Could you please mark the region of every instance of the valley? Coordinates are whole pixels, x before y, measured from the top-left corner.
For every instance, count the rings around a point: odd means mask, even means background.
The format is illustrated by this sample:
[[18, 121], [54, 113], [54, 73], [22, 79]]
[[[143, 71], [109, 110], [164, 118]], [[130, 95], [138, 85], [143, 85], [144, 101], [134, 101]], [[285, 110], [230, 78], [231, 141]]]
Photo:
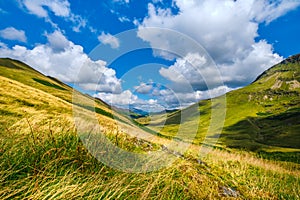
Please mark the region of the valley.
[[[250, 85], [217, 98], [204, 100], [182, 110], [177, 110], [145, 116], [140, 113], [132, 113], [116, 108], [112, 108], [101, 100], [79, 92], [55, 78], [46, 76], [20, 61], [1, 58], [0, 65], [0, 199], [7, 199], [215, 199], [299, 199], [300, 183], [300, 122], [300, 55], [295, 55], [267, 70]], [[123, 155], [121, 150], [112, 149], [104, 143], [97, 143], [98, 136], [101, 141], [102, 136], [97, 135], [98, 128], [111, 144], [125, 151], [135, 153], [136, 157], [120, 157], [122, 162], [109, 165], [99, 161], [97, 155], [101, 158], [110, 153]], [[154, 164], [169, 160], [173, 161], [168, 166], [153, 170], [146, 169]], [[144, 162], [145, 171], [134, 173], [139, 161]], [[105, 145], [97, 149], [88, 147], [91, 137], [94, 145]], [[152, 152], [159, 152], [153, 156], [154, 160], [143, 160]], [[188, 144], [184, 152], [175, 145]], [[113, 158], [107, 157], [105, 162], [114, 162]], [[111, 166], [123, 166], [126, 170]], [[210, 127], [212, 120], [216, 126]], [[208, 148], [208, 153], [200, 154]], [[226, 115], [222, 112], [226, 108]]]

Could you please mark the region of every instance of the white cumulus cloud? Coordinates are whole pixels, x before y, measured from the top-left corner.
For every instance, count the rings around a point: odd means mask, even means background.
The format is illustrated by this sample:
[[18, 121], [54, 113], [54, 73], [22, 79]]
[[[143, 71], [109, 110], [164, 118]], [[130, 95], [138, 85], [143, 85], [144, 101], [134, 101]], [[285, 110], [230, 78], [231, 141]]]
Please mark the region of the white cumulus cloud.
[[50, 34], [45, 34], [48, 39], [48, 44], [40, 44], [32, 49], [28, 49], [24, 46], [16, 45], [10, 49], [5, 45], [1, 45], [0, 52], [1, 57], [8, 57], [22, 61], [28, 64], [43, 73], [57, 78], [65, 82], [75, 82], [85, 89], [92, 90], [96, 90], [102, 92], [117, 93], [121, 93], [121, 81], [117, 78], [114, 70], [106, 66], [106, 62], [101, 60], [93, 61], [83, 52], [83, 46], [77, 45], [70, 41], [59, 31], [56, 31]]
[[46, 36], [50, 47], [55, 51], [63, 51], [68, 47], [72, 44], [71, 43], [60, 31], [57, 30], [50, 34], [47, 33]]
[[136, 92], [142, 94], [149, 94], [153, 88], [153, 85], [149, 83], [150, 84], [142, 83], [138, 86], [136, 86], [134, 87], [135, 91]]
[[26, 42], [27, 40], [27, 38], [25, 32], [22, 30], [18, 30], [13, 27], [8, 27], [2, 30], [0, 30], [0, 37], [4, 38], [5, 39], [11, 40], [15, 40], [23, 42]]
[[120, 46], [120, 42], [119, 42], [118, 38], [117, 38], [112, 35], [111, 34], [102, 32], [101, 35], [98, 36], [98, 39], [101, 43], [106, 44], [112, 46], [110, 47], [115, 49], [119, 47]]
[[253, 2], [253, 3], [250, 14], [252, 14], [256, 21], [269, 23], [274, 20], [292, 10], [296, 9], [300, 4], [300, 2], [295, 0], [280, 0], [274, 1], [264, 0], [257, 1], [259, 0], [257, 0]]
[[[176, 59], [175, 64], [167, 68], [162, 68], [159, 73], [171, 81], [177, 83], [184, 78], [192, 83], [200, 82], [201, 78], [194, 73], [194, 69], [188, 65], [186, 61], [188, 56], [193, 54], [195, 49], [192, 45], [187, 45], [180, 40], [180, 32], [192, 38], [206, 50], [218, 67], [225, 83], [230, 87], [238, 87], [249, 83], [255, 79], [260, 73], [283, 59], [282, 57], [275, 53], [271, 44], [264, 40], [256, 41], [258, 34], [259, 23], [269, 23], [285, 14], [289, 11], [295, 9], [300, 5], [300, 1], [285, 0], [287, 1], [270, 1], [266, 0], [258, 1], [251, 0], [247, 1], [217, 0], [205, 0], [201, 1], [191, 0], [173, 0], [179, 9], [179, 13], [173, 14], [170, 8], [160, 8], [156, 5], [148, 4], [148, 14], [138, 25], [138, 36], [144, 40], [149, 42], [152, 47], [170, 50], [172, 52], [180, 52], [180, 56], [166, 53], [162, 51], [155, 51], [154, 54], [169, 59]], [[208, 65], [202, 69], [201, 74], [206, 76], [205, 80], [213, 80], [216, 76], [214, 71], [210, 71]], [[170, 29], [178, 32], [177, 36], [165, 30], [170, 30]], [[157, 29], [151, 31], [151, 27], [155, 27], [164, 28], [160, 31]]]
[[61, 17], [67, 21], [72, 22], [73, 24], [73, 31], [76, 32], [80, 32], [81, 28], [85, 28], [87, 25], [87, 20], [80, 16], [73, 13], [72, 12], [70, 6], [71, 8], [70, 2], [67, 0], [21, 0], [20, 2], [22, 7], [24, 7], [28, 12], [41, 18], [45, 18], [47, 22], [48, 22], [57, 29], [58, 25], [54, 23], [51, 19], [50, 14], [51, 13], [58, 17]]
[[180, 109], [189, 106], [201, 100], [213, 98], [224, 94], [234, 89], [227, 86], [219, 86], [212, 89], [203, 91], [197, 90], [191, 91], [187, 93], [188, 92], [177, 92], [173, 90], [168, 89], [164, 89], [159, 91], [158, 101], [157, 102], [163, 105], [167, 109], [175, 109], [173, 108]]
[[103, 100], [109, 104], [117, 106], [124, 107], [137, 103], [137, 101], [139, 101], [138, 97], [135, 95], [129, 90], [126, 90], [118, 94], [114, 94], [110, 93], [110, 94], [102, 92], [100, 92], [94, 95], [94, 96], [99, 98]]
[[196, 53], [189, 53], [183, 58], [178, 58], [174, 64], [168, 68], [161, 68], [159, 72], [163, 76], [168, 79], [174, 82], [180, 83], [184, 83], [189, 82], [192, 84], [194, 83], [198, 83], [201, 79], [201, 72], [207, 62], [205, 57], [200, 55]]
[[131, 109], [133, 108], [142, 110], [150, 112], [159, 112], [164, 110], [169, 107], [167, 107], [163, 105], [156, 99], [147, 99], [149, 100], [140, 99], [137, 95], [133, 94], [130, 90], [125, 90], [118, 94], [100, 92], [95, 94], [94, 96], [103, 100], [109, 104], [112, 105], [126, 109]]
[[38, 16], [39, 17], [47, 18], [48, 16], [49, 15], [47, 10], [46, 7], [57, 16], [62, 17], [66, 17], [70, 16], [71, 11], [70, 10], [70, 3], [66, 0], [23, 0], [21, 2], [30, 13]]

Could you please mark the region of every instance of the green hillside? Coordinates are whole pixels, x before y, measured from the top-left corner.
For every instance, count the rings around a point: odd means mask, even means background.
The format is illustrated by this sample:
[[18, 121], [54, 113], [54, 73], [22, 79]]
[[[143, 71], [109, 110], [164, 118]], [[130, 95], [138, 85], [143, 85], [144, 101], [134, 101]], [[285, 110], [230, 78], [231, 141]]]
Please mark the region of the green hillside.
[[[248, 141], [248, 148], [255, 150], [258, 148], [266, 148], [283, 147], [300, 149], [300, 93], [300, 55], [296, 55], [271, 68], [258, 77], [257, 80], [250, 85], [239, 90], [231, 92], [227, 94], [227, 115], [223, 138], [227, 146], [232, 147], [238, 147], [243, 148], [243, 143], [237, 142], [242, 139]], [[244, 110], [241, 114], [239, 110]]]
[[[40, 113], [50, 115], [59, 115], [64, 114], [72, 117], [74, 108], [77, 112], [81, 108], [87, 112], [93, 112], [98, 113], [99, 121], [105, 125], [115, 124], [115, 118], [121, 126], [125, 129], [131, 128], [141, 130], [132, 124], [129, 117], [121, 115], [117, 112], [112, 111], [109, 105], [108, 105], [101, 100], [79, 92], [55, 78], [44, 75], [25, 64], [18, 61], [7, 58], [4, 58], [0, 60], [0, 75], [3, 80], [1, 90], [1, 103], [0, 114], [8, 114], [11, 116], [10, 120], [2, 118], [0, 130], [5, 130], [11, 126], [14, 122], [25, 118], [23, 116]], [[111, 122], [106, 123], [107, 119]], [[127, 127], [129, 123], [131, 127]]]
[[[169, 145], [168, 135], [172, 135], [176, 125], [178, 112], [190, 114], [198, 108], [198, 104], [186, 110], [167, 114], [170, 118], [161, 134], [167, 134], [162, 138], [153, 135], [155, 132], [132, 122], [129, 118], [111, 110], [109, 106], [102, 101], [76, 91], [55, 78], [45, 76], [21, 62], [10, 59], [0, 59], [0, 199], [169, 199], [299, 199], [300, 181], [300, 169], [299, 164], [292, 162], [273, 161], [260, 158], [255, 154], [244, 151], [212, 149], [206, 156], [199, 157], [200, 146], [192, 144], [186, 152], [176, 152], [168, 146], [167, 150], [160, 145]], [[163, 152], [166, 158], [177, 158], [168, 167], [145, 173], [127, 173], [104, 164], [93, 157], [84, 144], [85, 140], [73, 121], [82, 116], [95, 117], [106, 137], [115, 145], [129, 152], [138, 153], [142, 157], [150, 152]], [[202, 111], [201, 119], [208, 122], [210, 104], [208, 100], [199, 104]], [[242, 120], [236, 119], [226, 121], [227, 128], [234, 127]], [[248, 117], [260, 117], [265, 120], [274, 115], [257, 115], [258, 110]], [[294, 111], [290, 109], [287, 114], [292, 120]], [[244, 135], [235, 131], [227, 129], [228, 133]], [[186, 125], [196, 123], [192, 120], [187, 120]], [[156, 127], [158, 127], [160, 118], [156, 118]], [[277, 116], [284, 111], [278, 110]], [[129, 162], [125, 157], [122, 162]], [[101, 156], [107, 152], [99, 152]], [[195, 114], [192, 119], [199, 117]], [[163, 132], [170, 129], [168, 134]], [[200, 128], [205, 129], [205, 124]], [[74, 110], [80, 113], [74, 114]], [[258, 111], [264, 113], [263, 109]], [[187, 125], [185, 128], [188, 134]]]
[[[261, 75], [251, 84], [243, 88], [228, 93], [224, 96], [209, 100], [202, 101], [182, 111], [175, 112], [168, 115], [165, 122], [158, 120], [164, 116], [156, 116], [151, 118], [156, 119], [148, 126], [155, 130], [159, 130], [162, 135], [169, 137], [178, 137], [177, 133], [183, 112], [189, 113], [189, 116], [181, 126], [184, 127], [196, 126], [200, 118], [198, 132], [193, 142], [199, 144], [203, 143], [211, 120], [211, 112], [212, 104], [217, 105], [218, 101], [221, 102], [221, 98], [226, 98], [226, 117], [224, 127], [218, 141], [218, 145], [224, 147], [237, 148], [255, 151], [299, 151], [300, 147], [300, 59], [300, 55], [295, 55], [269, 69]], [[149, 123], [146, 118], [137, 119], [145, 124]], [[195, 116], [198, 111], [200, 111], [200, 116]], [[218, 138], [218, 133], [214, 136]], [[214, 138], [211, 134], [209, 137]], [[196, 106], [199, 110], [195, 110]]]

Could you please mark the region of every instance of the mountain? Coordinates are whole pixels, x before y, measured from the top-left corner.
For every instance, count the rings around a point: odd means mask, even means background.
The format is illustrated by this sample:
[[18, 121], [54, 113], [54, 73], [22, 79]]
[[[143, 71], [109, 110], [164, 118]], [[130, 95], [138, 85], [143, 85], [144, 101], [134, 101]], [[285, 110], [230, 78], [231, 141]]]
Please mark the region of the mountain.
[[[0, 58], [0, 71], [1, 85], [0, 89], [1, 93], [0, 100], [1, 104], [0, 109], [0, 114], [4, 116], [0, 120], [0, 131], [9, 130], [16, 122], [24, 121], [26, 117], [38, 124], [51, 119], [57, 116], [64, 116], [68, 118], [68, 123], [72, 123], [73, 119], [77, 113], [73, 113], [79, 111], [90, 112], [89, 115], [93, 116], [95, 112], [101, 124], [105, 129], [112, 130], [116, 129], [115, 125], [117, 120], [119, 130], [136, 136], [138, 132], [141, 136], [140, 137], [151, 135], [150, 133], [147, 133], [147, 129], [141, 130], [138, 126], [133, 124], [131, 118], [116, 111], [112, 110], [110, 106], [101, 100], [79, 92], [55, 78], [44, 75], [25, 64], [19, 61], [8, 58]], [[26, 122], [23, 126], [29, 126]], [[41, 116], [40, 120], [37, 116]]]
[[[252, 153], [246, 151], [224, 150], [217, 148], [210, 149], [207, 155], [199, 157], [200, 146], [192, 144], [186, 152], [175, 151], [181, 139], [170, 141], [180, 121], [180, 115], [186, 116], [183, 121], [183, 134], [188, 134], [192, 126], [199, 118], [196, 111], [200, 108], [201, 113], [200, 118], [202, 122], [199, 132], [194, 143], [199, 143], [210, 117], [209, 111], [211, 106], [218, 109], [219, 105], [207, 100], [181, 111], [150, 114], [151, 123], [146, 127], [119, 113], [126, 111], [112, 108], [101, 100], [79, 92], [53, 77], [48, 77], [19, 61], [7, 58], [0, 60], [0, 199], [158, 199], [295, 199], [299, 199], [299, 164], [296, 164], [298, 155], [293, 152], [294, 158], [282, 163], [280, 154], [273, 155], [274, 163], [268, 155], [260, 155], [263, 159]], [[229, 109], [222, 139], [222, 146], [237, 138], [227, 136], [244, 137], [245, 133], [236, 131], [242, 121], [252, 117], [268, 121], [270, 117], [281, 117], [278, 123], [286, 119], [292, 128], [296, 128], [294, 113], [297, 113], [297, 99], [292, 94], [285, 99], [276, 93], [298, 91], [298, 87], [283, 87], [283, 83], [272, 97], [268, 93], [268, 101], [275, 102], [270, 106], [265, 107], [267, 100], [261, 106], [258, 100], [261, 95], [254, 92], [262, 92], [253, 86], [228, 94]], [[161, 157], [150, 157], [159, 164], [166, 159], [175, 158], [174, 162], [165, 167], [155, 169], [146, 173], [132, 173], [131, 169], [123, 170], [108, 162], [99, 162], [99, 158], [108, 158], [121, 155], [117, 161], [117, 166], [131, 164], [133, 169], [139, 162], [135, 159], [129, 158], [122, 152], [130, 152], [138, 158], [143, 158], [153, 152]], [[244, 96], [251, 105], [243, 106], [238, 100], [240, 94]], [[261, 87], [270, 75], [266, 75], [254, 83]], [[266, 110], [251, 110], [247, 108], [254, 105], [260, 108], [272, 109], [266, 114]], [[166, 119], [166, 126], [161, 131], [159, 125]], [[99, 127], [85, 119], [94, 118]], [[234, 118], [229, 118], [236, 111], [242, 112]], [[103, 133], [105, 137], [97, 137], [97, 131]], [[292, 107], [290, 109], [282, 108], [281, 104]], [[253, 123], [267, 123], [251, 119]], [[157, 137], [158, 130], [164, 138]], [[145, 162], [143, 166], [147, 169], [149, 163]], [[104, 143], [99, 143], [103, 138], [107, 138]], [[75, 122], [81, 122], [80, 126], [75, 126]], [[110, 144], [120, 148], [110, 148]], [[234, 105], [237, 110], [230, 111]], [[89, 129], [81, 130], [81, 126]], [[98, 147], [90, 150], [90, 146]], [[217, 104], [220, 99], [214, 99]], [[157, 131], [149, 130], [157, 128]], [[250, 133], [248, 138], [253, 137]], [[250, 92], [252, 96], [249, 101]]]
[[[255, 151], [299, 151], [300, 147], [300, 71], [300, 54], [290, 57], [267, 70], [262, 74], [251, 84], [243, 88], [230, 92], [223, 96], [217, 98], [200, 101], [199, 103], [180, 111], [173, 112], [163, 119], [147, 126], [155, 130], [160, 130], [160, 134], [165, 136], [178, 138], [179, 123], [186, 134], [192, 134], [188, 127], [197, 126], [199, 120], [199, 126], [195, 138], [187, 139], [186, 135], [179, 139], [192, 141], [196, 144], [206, 143], [207, 138], [219, 138], [218, 133], [222, 133], [218, 141], [217, 145], [224, 147], [245, 149]], [[223, 129], [217, 127], [214, 133], [205, 138], [207, 136], [211, 118], [211, 110], [226, 99], [226, 116]], [[144, 119], [138, 119], [141, 121], [148, 121]], [[183, 113], [189, 113], [187, 116]], [[183, 114], [186, 117], [182, 118]]]
[[[249, 136], [248, 142], [252, 142], [251, 148], [255, 149], [266, 145], [267, 148], [278, 147], [295, 148], [300, 150], [300, 120], [300, 55], [295, 55], [270, 68], [262, 74], [250, 85], [240, 90], [231, 92], [227, 96], [231, 104], [241, 109], [242, 105], [234, 99], [237, 99], [243, 101], [249, 106], [252, 106], [247, 108], [247, 115], [243, 114], [238, 121], [231, 121], [225, 128], [225, 133], [224, 137], [228, 140], [228, 146], [241, 147], [235, 142], [236, 138], [247, 135]], [[228, 115], [234, 116], [230, 109], [229, 110]]]

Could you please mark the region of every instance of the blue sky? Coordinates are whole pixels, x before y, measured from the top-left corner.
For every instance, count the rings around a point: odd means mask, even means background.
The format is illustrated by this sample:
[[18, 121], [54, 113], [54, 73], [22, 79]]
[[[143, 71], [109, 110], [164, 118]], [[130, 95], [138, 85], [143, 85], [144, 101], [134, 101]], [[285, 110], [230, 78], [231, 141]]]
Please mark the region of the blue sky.
[[[300, 28], [299, 24], [300, 14], [300, 2], [296, 0], [281, 0], [277, 1], [263, 0], [236, 1], [228, 0], [221, 1], [211, 0], [198, 1], [194, 0], [110, 0], [99, 1], [93, 0], [84, 1], [56, 0], [0, 0], [0, 57], [11, 57], [25, 62], [45, 74], [56, 77], [67, 83], [72, 85], [81, 90], [116, 105], [125, 107], [130, 105], [142, 109], [151, 111], [165, 109], [172, 109], [187, 106], [199, 100], [222, 94], [233, 89], [247, 85], [265, 70], [290, 55], [300, 53]], [[193, 47], [194, 43], [202, 48]], [[155, 31], [148, 28], [156, 27]]]

